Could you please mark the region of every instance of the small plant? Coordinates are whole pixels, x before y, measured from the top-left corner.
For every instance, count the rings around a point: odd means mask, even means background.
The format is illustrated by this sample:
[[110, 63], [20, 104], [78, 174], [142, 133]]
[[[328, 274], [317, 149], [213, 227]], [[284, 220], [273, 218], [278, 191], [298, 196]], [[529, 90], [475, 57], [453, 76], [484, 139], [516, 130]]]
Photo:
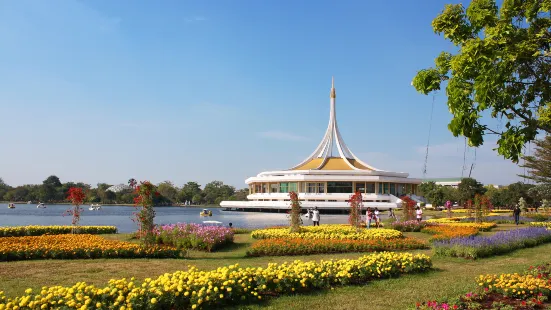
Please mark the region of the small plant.
[[549, 212], [550, 204], [548, 200], [547, 199], [543, 199], [541, 203], [541, 207], [545, 213], [548, 213]]
[[83, 210], [80, 206], [83, 202], [86, 196], [82, 188], [78, 187], [70, 187], [67, 193], [67, 199], [73, 204], [72, 208], [67, 210], [65, 214], [68, 214], [72, 216], [72, 224], [71, 233], [73, 234], [78, 233], [79, 223], [81, 214]]
[[289, 194], [291, 202], [290, 219], [290, 228], [291, 232], [300, 232], [300, 226], [302, 225], [301, 212], [301, 205], [300, 201], [296, 192], [293, 191], [289, 193]]
[[363, 200], [361, 192], [357, 192], [351, 196], [349, 201], [350, 209], [348, 222], [351, 226], [355, 227], [357, 231], [359, 231], [361, 226], [361, 212], [363, 204]]

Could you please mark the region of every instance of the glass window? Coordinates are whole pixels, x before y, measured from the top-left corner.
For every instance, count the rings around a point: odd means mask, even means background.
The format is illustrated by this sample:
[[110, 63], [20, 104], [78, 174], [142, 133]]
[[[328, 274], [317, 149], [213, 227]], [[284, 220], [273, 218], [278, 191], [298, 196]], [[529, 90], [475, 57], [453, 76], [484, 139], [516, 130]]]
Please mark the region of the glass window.
[[262, 193], [266, 193], [268, 192], [267, 187], [268, 189], [267, 183], [262, 183]]
[[325, 193], [325, 183], [318, 183], [318, 193]]
[[274, 183], [270, 184], [270, 192], [273, 193], [277, 193], [279, 190], [279, 184], [277, 183]]
[[390, 193], [389, 192], [389, 183], [383, 183], [384, 185], [384, 189], [383, 193], [386, 194]]
[[378, 183], [378, 192], [379, 194], [383, 194], [383, 183]]
[[365, 193], [365, 183], [363, 182], [356, 182], [355, 186], [356, 188], [355, 187], [355, 192]]
[[297, 183], [289, 183], [289, 192], [293, 191], [296, 192], [297, 192]]
[[289, 187], [288, 189], [289, 183], [285, 182], [286, 183], [279, 183], [279, 187], [280, 191], [278, 192], [283, 193], [288, 193], [289, 191]]
[[317, 187], [318, 183], [305, 183], [307, 184], [306, 193], [316, 193], [317, 191]]
[[396, 195], [396, 184], [394, 183], [390, 183], [390, 194], [395, 195]]
[[375, 193], [375, 183], [367, 183], [366, 186], [366, 193]]
[[262, 188], [261, 184], [255, 184], [255, 193], [261, 193]]
[[352, 182], [327, 182], [327, 193], [352, 193], [353, 189]]

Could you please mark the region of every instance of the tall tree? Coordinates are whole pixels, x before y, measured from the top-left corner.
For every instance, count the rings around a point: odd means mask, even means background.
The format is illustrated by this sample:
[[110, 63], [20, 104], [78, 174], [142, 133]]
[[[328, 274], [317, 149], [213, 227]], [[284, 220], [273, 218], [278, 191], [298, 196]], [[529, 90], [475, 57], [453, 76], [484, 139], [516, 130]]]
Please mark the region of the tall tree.
[[53, 175], [52, 175], [43, 181], [43, 185], [46, 185], [51, 186], [54, 188], [58, 188], [62, 186], [62, 184], [60, 180], [57, 176]]
[[[529, 141], [533, 141], [539, 131], [551, 133], [551, 14], [551, 0], [504, 0], [499, 10], [494, 0], [473, 0], [466, 10], [462, 4], [446, 5], [442, 13], [433, 20], [432, 25], [434, 31], [453, 43], [458, 53], [441, 52], [435, 60], [435, 67], [419, 71], [411, 83], [421, 93], [425, 94], [442, 89], [442, 84], [446, 84], [447, 105], [453, 117], [448, 127], [454, 136], [464, 135], [472, 147], [484, 144], [484, 134], [498, 134], [498, 154], [517, 162], [524, 146]], [[504, 128], [492, 126], [486, 115], [505, 121]]]
[[[189, 201], [195, 201], [194, 198], [197, 194], [198, 195], [200, 196], [202, 191], [200, 186], [201, 185], [196, 182], [187, 182], [182, 188], [178, 196], [179, 196], [179, 200], [182, 202]], [[200, 202], [200, 200], [196, 202]]]
[[533, 156], [523, 156], [525, 163], [520, 167], [525, 167], [529, 169], [529, 175], [519, 175], [524, 178], [533, 180], [538, 183], [551, 184], [551, 135], [546, 135], [544, 139], [538, 140], [535, 141], [536, 148]]
[[166, 199], [171, 202], [175, 202], [178, 194], [178, 189], [174, 186], [172, 182], [168, 181], [166, 181], [161, 183], [157, 186], [157, 190], [161, 196], [162, 196]]
[[473, 178], [463, 178], [458, 187], [458, 197], [461, 203], [464, 204], [469, 200], [473, 200], [476, 194], [482, 195], [487, 191], [482, 184]]
[[219, 204], [223, 200], [229, 199], [235, 192], [235, 187], [223, 184], [223, 182], [219, 181], [213, 181], [205, 185], [203, 192], [207, 204]]

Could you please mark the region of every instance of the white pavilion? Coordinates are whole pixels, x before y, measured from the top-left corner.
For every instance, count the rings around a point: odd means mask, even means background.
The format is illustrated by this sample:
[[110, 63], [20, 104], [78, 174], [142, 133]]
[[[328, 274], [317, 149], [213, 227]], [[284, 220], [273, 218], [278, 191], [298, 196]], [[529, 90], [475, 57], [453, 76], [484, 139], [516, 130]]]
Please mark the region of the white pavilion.
[[[321, 210], [345, 210], [349, 208], [348, 201], [351, 195], [357, 191], [362, 192], [364, 207], [378, 208], [382, 210], [400, 207], [401, 201], [399, 197], [408, 194], [416, 194], [418, 185], [423, 181], [419, 179], [408, 178], [408, 173], [387, 171], [375, 168], [360, 160], [346, 145], [339, 131], [336, 116], [336, 92], [333, 79], [330, 95], [330, 110], [329, 123], [323, 139], [313, 153], [302, 162], [288, 170], [263, 172], [254, 177], [246, 179], [249, 189], [248, 201], [221, 201], [220, 206], [227, 209], [258, 211], [279, 210], [288, 209], [290, 205], [289, 192], [293, 191], [297, 192], [303, 208], [309, 208], [316, 207]], [[333, 154], [334, 146], [338, 152], [338, 156]]]

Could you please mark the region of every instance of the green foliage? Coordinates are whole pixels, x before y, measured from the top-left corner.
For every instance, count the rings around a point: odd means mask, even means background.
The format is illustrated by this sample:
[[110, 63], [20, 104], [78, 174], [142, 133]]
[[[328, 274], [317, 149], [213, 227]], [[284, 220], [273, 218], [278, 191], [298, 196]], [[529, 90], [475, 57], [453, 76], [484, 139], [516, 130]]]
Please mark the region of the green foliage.
[[543, 139], [535, 141], [536, 146], [535, 151], [533, 156], [523, 156], [524, 161], [524, 165], [521, 166], [529, 169], [529, 175], [519, 175], [522, 177], [528, 179], [533, 180], [539, 183], [551, 184], [551, 136], [547, 135]]
[[473, 200], [477, 194], [483, 195], [486, 191], [486, 188], [479, 182], [473, 178], [463, 178], [458, 187], [458, 197], [461, 204], [465, 204], [469, 200]]
[[528, 205], [523, 197], [521, 197], [518, 202], [519, 206], [523, 211], [527, 212], [528, 210]]
[[[416, 90], [424, 94], [440, 90], [445, 82], [448, 107], [453, 117], [448, 127], [454, 136], [464, 135], [468, 140], [470, 146], [479, 146], [484, 144], [484, 134], [495, 134], [499, 136], [497, 152], [501, 155], [518, 163], [524, 144], [533, 140], [540, 131], [551, 133], [551, 32], [550, 1], [528, 0], [505, 0], [499, 9], [494, 0], [473, 0], [466, 10], [462, 4], [449, 4], [432, 22], [433, 30], [455, 45], [457, 54], [442, 52], [435, 60], [435, 67], [421, 70], [417, 73], [412, 82]], [[504, 128], [490, 128], [488, 116], [505, 121]]]
[[430, 182], [424, 182], [419, 185], [419, 189], [420, 195], [426, 198], [429, 203], [433, 205], [433, 207], [444, 206], [446, 201], [454, 201], [458, 200], [458, 192], [456, 188], [439, 185], [432, 181]]
[[172, 202], [170, 203], [176, 202], [179, 190], [174, 185], [171, 181], [165, 181], [157, 185], [157, 190], [161, 196], [165, 198], [168, 202]]
[[223, 182], [219, 181], [213, 181], [207, 184], [206, 184], [204, 190], [203, 188], [203, 193], [204, 199], [207, 204], [214, 204], [218, 203], [223, 200], [228, 200], [235, 192], [235, 187], [223, 184]]

